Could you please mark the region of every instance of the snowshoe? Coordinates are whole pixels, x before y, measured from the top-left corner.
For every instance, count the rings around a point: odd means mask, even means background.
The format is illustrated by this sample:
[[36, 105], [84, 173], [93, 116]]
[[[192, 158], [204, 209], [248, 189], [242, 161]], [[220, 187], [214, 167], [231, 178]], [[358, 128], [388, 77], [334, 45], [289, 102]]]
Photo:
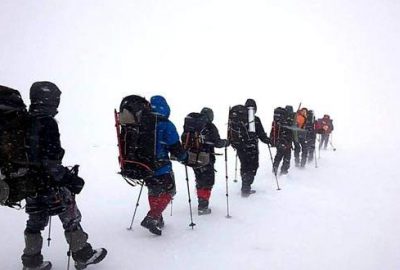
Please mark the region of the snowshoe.
[[288, 171], [281, 171], [280, 174], [282, 176], [284, 176], [288, 174]]
[[242, 190], [241, 195], [243, 197], [248, 197], [252, 194], [256, 193], [256, 190], [252, 190], [252, 189], [247, 191]]
[[206, 215], [211, 214], [211, 209], [209, 208], [200, 208], [198, 209], [198, 213], [199, 217], [201, 215]]
[[51, 262], [47, 261], [43, 261], [45, 262], [42, 262], [42, 264], [36, 267], [25, 267], [24, 265], [23, 270], [49, 270], [53, 267], [52, 266]]
[[81, 270], [87, 268], [87, 266], [92, 264], [96, 264], [100, 262], [104, 259], [107, 254], [107, 250], [103, 248], [98, 249], [94, 250], [93, 251], [92, 256], [90, 257], [85, 261], [75, 261], [75, 267], [77, 270]]
[[146, 228], [152, 233], [157, 235], [161, 235], [162, 233], [162, 231], [160, 227], [159, 226], [159, 221], [147, 215], [141, 223], [141, 227], [142, 226]]

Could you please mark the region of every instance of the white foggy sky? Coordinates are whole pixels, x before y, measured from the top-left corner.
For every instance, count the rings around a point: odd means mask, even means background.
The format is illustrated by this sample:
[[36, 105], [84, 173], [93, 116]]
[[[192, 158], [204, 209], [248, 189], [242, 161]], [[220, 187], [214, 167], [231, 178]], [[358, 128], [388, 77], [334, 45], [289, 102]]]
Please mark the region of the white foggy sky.
[[[29, 88], [34, 81], [47, 80], [55, 82], [63, 92], [58, 118], [63, 146], [66, 150], [64, 165], [81, 164], [81, 175], [86, 181], [85, 195], [78, 198], [92, 242], [109, 248], [110, 254], [98, 269], [131, 268], [131, 258], [139, 245], [143, 254], [134, 259], [139, 268], [155, 267], [161, 263], [168, 269], [194, 268], [199, 269], [246, 268], [253, 269], [369, 269], [398, 269], [399, 255], [399, 174], [397, 170], [400, 146], [397, 136], [399, 129], [400, 0], [141, 0], [0, 0], [0, 84], [19, 89], [28, 104]], [[149, 240], [147, 231], [136, 229], [127, 235], [124, 228], [139, 189], [129, 189], [118, 174], [117, 150], [113, 111], [127, 94], [153, 95], [162, 94], [167, 98], [172, 110], [171, 118], [181, 133], [185, 115], [206, 106], [212, 107], [221, 136], [225, 138], [228, 107], [252, 98], [258, 102], [258, 113], [266, 130], [270, 129], [274, 107], [290, 104], [296, 108], [300, 101], [319, 115], [331, 113], [335, 123], [334, 142], [338, 151], [323, 151], [318, 170], [310, 166], [304, 172], [291, 168], [289, 179], [281, 179], [282, 191], [276, 193], [267, 147], [260, 146], [260, 167], [255, 184], [257, 196], [245, 203], [239, 195], [239, 185], [231, 184], [233, 221], [224, 224], [225, 196], [223, 159], [217, 162], [218, 177], [212, 199], [213, 217], [205, 221], [197, 219], [199, 225], [194, 234], [183, 229], [187, 227], [187, 210], [183, 166], [174, 166], [179, 191], [174, 203], [174, 218], [167, 221], [168, 226], [162, 239]], [[0, 263], [4, 269], [16, 269], [23, 246], [22, 230], [27, 216], [3, 207], [4, 215], [11, 222], [2, 222], [0, 228], [8, 245], [0, 254]], [[63, 267], [67, 248], [61, 226], [55, 226], [53, 246], [45, 251], [56, 267]], [[234, 153], [230, 150], [229, 160], [230, 180], [233, 176]], [[138, 216], [143, 217], [148, 208], [140, 206]], [[104, 216], [107, 220], [108, 232], [104, 233]], [[160, 255], [154, 261], [154, 252]], [[198, 246], [206, 247], [202, 253]]]
[[[256, 98], [265, 128], [269, 129], [273, 107], [291, 104], [296, 107], [301, 100], [305, 106], [315, 109], [318, 115], [328, 112], [334, 117], [337, 128], [336, 136], [342, 142], [351, 138], [352, 144], [369, 142], [386, 130], [398, 127], [394, 110], [399, 96], [397, 88], [400, 83], [398, 78], [400, 19], [400, 5], [398, 1], [225, 1], [149, 0], [133, 1], [17, 1], [3, 0], [0, 4], [0, 83], [20, 90], [27, 99], [31, 83], [38, 80], [52, 80], [64, 91], [59, 117], [66, 133], [74, 135], [77, 128], [88, 134], [94, 132], [91, 128], [96, 121], [112, 121], [112, 110], [124, 95], [136, 93], [149, 97], [154, 94], [164, 94], [173, 109], [172, 116], [179, 129], [185, 115], [206, 105], [214, 108], [217, 123], [221, 128], [225, 121], [228, 106], [243, 102], [249, 97]], [[110, 142], [115, 140], [107, 125], [95, 128], [98, 133], [107, 135], [98, 140]], [[360, 129], [368, 127], [368, 135], [360, 136]]]

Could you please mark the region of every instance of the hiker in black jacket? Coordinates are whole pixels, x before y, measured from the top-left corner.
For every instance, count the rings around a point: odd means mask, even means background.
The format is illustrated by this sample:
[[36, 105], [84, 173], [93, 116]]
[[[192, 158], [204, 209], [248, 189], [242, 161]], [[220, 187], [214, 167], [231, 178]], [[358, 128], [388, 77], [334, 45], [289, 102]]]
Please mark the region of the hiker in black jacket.
[[51, 263], [43, 260], [41, 252], [43, 241], [41, 233], [48, 224], [51, 216], [58, 215], [63, 225], [65, 236], [70, 248], [77, 269], [84, 269], [87, 265], [100, 262], [107, 254], [104, 248], [94, 250], [88, 242], [88, 234], [81, 228], [81, 214], [77, 206], [74, 194], [79, 193], [83, 186], [83, 181], [80, 177], [79, 187], [72, 184], [72, 178], [76, 179], [77, 175], [71, 175], [71, 171], [62, 165], [62, 159], [64, 155], [64, 150], [61, 146], [58, 125], [54, 117], [58, 113], [57, 109], [60, 102], [61, 92], [56, 85], [50, 82], [37, 82], [32, 85], [30, 92], [31, 105], [29, 111], [32, 123], [30, 133], [28, 137], [30, 148], [30, 161], [34, 164], [41, 164], [30, 168], [38, 173], [48, 184], [47, 189], [33, 197], [26, 198], [26, 212], [29, 216], [24, 234], [25, 238], [25, 248], [22, 256], [23, 270], [51, 270]]
[[306, 136], [307, 154], [307, 158], [309, 163], [313, 162], [315, 150], [316, 136], [315, 122], [315, 118], [313, 110], [309, 110], [308, 112], [307, 119], [305, 127], [306, 131]]
[[[266, 144], [270, 144], [270, 140], [265, 132], [262, 124], [259, 117], [255, 116], [254, 120], [255, 124], [255, 132], [249, 132], [252, 138], [244, 142], [244, 144], [237, 148], [237, 154], [239, 158], [241, 166], [240, 171], [241, 172], [242, 184], [241, 192], [243, 197], [247, 197], [251, 194], [255, 193], [255, 190], [251, 189], [251, 185], [253, 184], [256, 173], [259, 166], [259, 155], [258, 140], [260, 140]], [[254, 114], [257, 110], [256, 102], [252, 99], [248, 99], [245, 104], [245, 107], [254, 109]]]
[[201, 114], [205, 115], [209, 121], [206, 125], [205, 131], [203, 135], [205, 139], [202, 150], [210, 154], [210, 164], [197, 168], [193, 168], [196, 178], [196, 185], [198, 201], [198, 214], [201, 215], [210, 214], [212, 210], [208, 207], [212, 188], [215, 182], [215, 171], [214, 167], [215, 161], [215, 153], [214, 148], [221, 148], [229, 146], [229, 142], [225, 139], [221, 139], [217, 127], [213, 123], [214, 115], [212, 109], [206, 107], [201, 110]]
[[274, 111], [274, 121], [273, 121], [270, 135], [272, 147], [276, 147], [276, 153], [275, 157], [273, 161], [273, 173], [277, 174], [281, 161], [283, 160], [280, 172], [281, 175], [287, 175], [290, 167], [292, 145], [293, 139], [293, 131], [289, 128], [292, 126], [294, 118], [293, 113], [293, 107], [289, 105], [284, 108], [277, 107]]

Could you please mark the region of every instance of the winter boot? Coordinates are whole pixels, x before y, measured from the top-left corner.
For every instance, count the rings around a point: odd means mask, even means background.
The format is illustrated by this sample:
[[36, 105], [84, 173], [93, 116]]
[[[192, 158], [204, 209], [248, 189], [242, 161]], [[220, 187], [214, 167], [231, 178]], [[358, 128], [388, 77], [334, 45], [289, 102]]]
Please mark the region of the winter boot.
[[305, 168], [306, 163], [306, 159], [302, 159], [300, 164], [300, 168], [303, 169]]
[[244, 174], [242, 178], [242, 182], [241, 193], [242, 197], [249, 197], [250, 195], [255, 193], [256, 191], [251, 189], [251, 183], [253, 182], [254, 176], [251, 176]]
[[288, 173], [288, 171], [286, 170], [281, 170], [280, 175], [287, 175]]
[[85, 269], [88, 265], [95, 264], [99, 263], [100, 262], [104, 259], [107, 254], [107, 250], [103, 248], [98, 249], [94, 250], [90, 244], [86, 243], [84, 247], [78, 251], [76, 252], [72, 252], [72, 256], [75, 262], [75, 268], [78, 270]]
[[40, 233], [30, 233], [25, 231], [24, 235], [25, 241], [25, 248], [22, 257], [21, 257], [23, 265], [23, 270], [50, 270], [52, 266], [50, 262], [46, 261], [44, 263], [41, 252], [43, 241], [43, 239]]
[[26, 270], [50, 270], [52, 268], [52, 264], [48, 261], [46, 261], [42, 262], [39, 266], [35, 267], [27, 267], [25, 266], [21, 269]]
[[209, 199], [211, 195], [211, 187], [206, 187], [208, 188], [197, 188], [198, 206], [198, 215], [206, 215], [211, 213], [211, 209], [209, 207]]
[[[167, 193], [163, 193], [158, 196], [153, 196], [149, 195], [148, 198], [150, 207], [150, 211], [148, 212], [147, 216], [142, 222], [142, 226], [147, 228], [150, 230], [148, 227], [150, 226], [152, 227], [147, 217], [151, 217], [152, 218], [156, 221], [156, 226], [160, 229], [164, 227], [164, 222], [163, 218], [162, 213], [170, 202], [171, 202], [172, 198], [171, 194]], [[158, 231], [153, 228], [152, 230], [156, 231]]]
[[158, 221], [157, 227], [158, 226], [159, 228], [163, 228], [165, 225], [164, 220], [162, 215], [161, 215]]
[[256, 190], [251, 189], [251, 186], [250, 185], [246, 185], [242, 184], [241, 193], [242, 197], [248, 197], [252, 194], [256, 193]]
[[160, 225], [158, 220], [154, 218], [147, 215], [143, 220], [140, 225], [146, 228], [152, 233], [157, 235], [161, 235], [162, 233], [162, 231], [160, 227], [158, 226]]
[[211, 209], [207, 206], [209, 206], [209, 201], [205, 199], [199, 198], [198, 199], [198, 215], [206, 215], [211, 213]]
[[256, 193], [256, 190], [249, 189], [251, 190], [242, 190], [241, 192], [241, 196], [246, 198], [247, 197], [248, 197], [252, 194]]
[[200, 209], [199, 207], [198, 211], [198, 215], [200, 215], [198, 216], [205, 215], [211, 214], [211, 209], [209, 208], [204, 208]]
[[68, 243], [70, 247], [72, 253], [72, 257], [75, 262], [75, 268], [79, 270], [80, 269], [85, 269], [88, 265], [92, 264], [96, 264], [103, 260], [106, 255], [107, 255], [107, 251], [103, 248], [95, 250], [92, 249], [91, 245], [87, 242], [88, 236], [80, 227], [76, 230], [72, 231], [65, 231], [65, 236]]

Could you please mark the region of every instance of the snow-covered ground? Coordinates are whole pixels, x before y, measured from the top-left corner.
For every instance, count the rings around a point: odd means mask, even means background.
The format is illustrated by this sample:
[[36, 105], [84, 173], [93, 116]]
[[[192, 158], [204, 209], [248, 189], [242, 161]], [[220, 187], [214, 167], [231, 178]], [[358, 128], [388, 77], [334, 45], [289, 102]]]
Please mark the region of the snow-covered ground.
[[[0, 83], [20, 90], [28, 104], [29, 86], [36, 80], [54, 81], [63, 91], [59, 120], [66, 165], [81, 164], [81, 174], [86, 180], [86, 187], [77, 200], [84, 216], [83, 226], [89, 232], [92, 245], [106, 247], [110, 253], [104, 261], [93, 269], [220, 269], [327, 270], [396, 270], [400, 268], [400, 219], [399, 215], [400, 177], [398, 170], [400, 145], [396, 137], [400, 130], [397, 109], [399, 97], [400, 26], [398, 1], [277, 1], [197, 0], [79, 1], [24, 1], [2, 0], [0, 4]], [[225, 175], [223, 158], [218, 158], [216, 183], [211, 200], [212, 214], [208, 216], [194, 216], [196, 227], [191, 230], [183, 165], [174, 164], [178, 189], [171, 217], [169, 207], [165, 213], [166, 226], [161, 237], [154, 236], [138, 225], [149, 209], [144, 192], [132, 231], [127, 231], [139, 189], [128, 186], [117, 173], [118, 169], [113, 110], [127, 94], [164, 95], [172, 107], [171, 118], [181, 133], [185, 114], [208, 106], [214, 109], [216, 125], [225, 138], [228, 107], [253, 97], [258, 103], [258, 114], [263, 122], [265, 129], [269, 130], [274, 107], [290, 104], [297, 108], [299, 102], [315, 110], [318, 117], [327, 112], [333, 116], [335, 127], [333, 141], [338, 151], [322, 151], [318, 170], [311, 164], [306, 170], [290, 169], [290, 176], [280, 179], [282, 190], [277, 192], [266, 145], [261, 145], [260, 166], [254, 186], [258, 193], [248, 199], [240, 198], [240, 183], [233, 183], [234, 169], [234, 152], [229, 150], [229, 178], [231, 219], [226, 219]], [[1, 222], [0, 269], [21, 269], [20, 257], [23, 247], [23, 233], [26, 217], [23, 212], [0, 207]], [[55, 269], [65, 269], [67, 248], [59, 221], [53, 222], [52, 245], [43, 249], [46, 258], [52, 261]], [[189, 174], [194, 211], [196, 204], [193, 173]]]
[[[230, 160], [230, 219], [226, 218], [224, 166], [223, 160], [218, 160], [216, 183], [211, 202], [213, 213], [209, 216], [198, 216], [194, 213], [195, 229], [191, 230], [184, 169], [178, 163], [175, 167], [178, 192], [174, 201], [172, 217], [168, 208], [164, 214], [166, 225], [163, 236], [157, 237], [140, 227], [139, 223], [148, 210], [146, 196], [142, 197], [132, 232], [126, 229], [130, 223], [139, 188], [132, 189], [115, 174], [115, 157], [111, 154], [106, 157], [103, 153], [114, 153], [113, 146], [93, 147], [85, 156], [85, 160], [82, 164], [82, 172], [87, 180], [86, 190], [78, 198], [84, 217], [83, 226], [90, 234], [90, 239], [95, 246], [106, 246], [109, 250], [109, 257], [95, 269], [156, 269], [160, 267], [167, 269], [308, 269], [360, 269], [364, 270], [387, 269], [399, 269], [400, 234], [398, 228], [400, 217], [396, 214], [400, 209], [397, 203], [400, 190], [398, 177], [384, 153], [370, 159], [371, 153], [352, 149], [342, 149], [338, 145], [338, 151], [322, 151], [317, 170], [312, 163], [304, 170], [292, 168], [289, 176], [280, 178], [281, 191], [277, 191], [265, 145], [259, 172], [254, 185], [257, 193], [249, 198], [241, 198], [240, 193], [240, 184], [233, 182], [234, 160]], [[19, 258], [23, 245], [24, 213], [1, 208], [3, 243], [8, 243], [2, 246], [1, 259], [2, 269], [18, 269], [20, 265]], [[67, 247], [58, 221], [53, 223], [52, 246], [44, 249], [45, 257], [52, 260], [56, 269], [65, 269]], [[190, 173], [191, 194], [195, 205], [193, 173]], [[393, 161], [400, 159], [398, 155], [392, 157]], [[98, 161], [98, 156], [104, 156], [104, 160]], [[230, 157], [235, 157], [232, 151]]]

